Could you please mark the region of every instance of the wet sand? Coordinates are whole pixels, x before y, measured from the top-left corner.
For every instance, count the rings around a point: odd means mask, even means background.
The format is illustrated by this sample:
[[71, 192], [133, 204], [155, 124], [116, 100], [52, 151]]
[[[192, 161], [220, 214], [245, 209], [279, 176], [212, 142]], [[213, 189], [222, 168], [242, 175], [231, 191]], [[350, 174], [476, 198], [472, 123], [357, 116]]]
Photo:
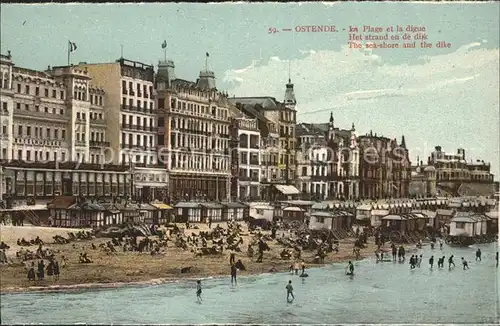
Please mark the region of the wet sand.
[[[130, 285], [138, 285], [157, 284], [176, 281], [212, 277], [229, 277], [230, 273], [229, 256], [231, 252], [227, 251], [219, 255], [197, 257], [189, 250], [182, 250], [169, 241], [167, 249], [163, 248], [160, 255], [151, 256], [149, 252], [140, 253], [136, 252], [123, 252], [122, 248], [116, 247], [117, 253], [108, 255], [99, 248], [94, 250], [90, 247], [93, 242], [96, 246], [111, 239], [99, 238], [91, 240], [81, 240], [65, 244], [49, 244], [56, 233], [65, 237], [68, 231], [79, 231], [74, 229], [46, 228], [28, 226], [22, 227], [1, 226], [0, 231], [1, 239], [11, 247], [8, 252], [8, 257], [14, 261], [8, 265], [0, 265], [0, 289], [2, 293], [7, 293], [27, 291], [54, 291], [118, 287]], [[32, 263], [20, 264], [14, 253], [20, 248], [16, 244], [17, 238], [23, 237], [27, 240], [38, 236], [45, 242], [47, 247], [56, 251], [56, 259], [60, 261], [62, 254], [66, 257], [67, 266], [61, 269], [60, 279], [56, 281], [48, 278], [42, 281], [28, 282], [26, 265]], [[283, 248], [277, 241], [268, 241], [270, 251], [264, 253], [263, 263], [256, 263], [256, 254], [253, 258], [247, 257], [246, 250], [248, 243], [252, 241], [254, 235], [249, 233], [244, 226], [243, 238], [245, 242], [239, 248], [245, 248], [245, 252], [236, 252], [236, 260], [241, 259], [247, 270], [239, 271], [238, 275], [251, 275], [268, 273], [273, 266], [280, 272], [287, 271], [294, 260], [282, 260], [279, 254]], [[307, 267], [318, 267], [326, 264], [351, 260], [355, 259], [352, 251], [354, 239], [345, 239], [340, 241], [339, 253], [329, 253], [322, 264], [314, 264], [315, 251], [302, 251], [302, 257]], [[373, 255], [376, 246], [370, 240], [367, 248], [361, 250], [361, 258]], [[88, 264], [80, 264], [78, 260], [80, 252], [86, 252], [93, 262]], [[207, 225], [200, 225], [200, 230], [190, 229], [189, 234], [208, 230]], [[181, 273], [181, 268], [192, 267], [188, 273]], [[36, 246], [31, 246], [29, 250], [36, 251]], [[277, 232], [280, 237], [282, 232]]]

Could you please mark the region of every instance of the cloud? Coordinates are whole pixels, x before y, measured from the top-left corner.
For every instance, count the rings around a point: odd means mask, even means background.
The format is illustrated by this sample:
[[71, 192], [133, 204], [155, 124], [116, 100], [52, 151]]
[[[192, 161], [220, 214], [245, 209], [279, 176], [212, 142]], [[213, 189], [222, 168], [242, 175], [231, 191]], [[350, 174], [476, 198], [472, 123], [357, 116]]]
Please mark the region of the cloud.
[[362, 51], [342, 47], [339, 51], [311, 50], [304, 49], [297, 52], [297, 58], [290, 61], [275, 56], [245, 68], [226, 71], [224, 81], [230, 84], [229, 94], [239, 96], [272, 96], [279, 100], [283, 100], [286, 83], [288, 79], [288, 65], [291, 65], [291, 78], [295, 86], [296, 97], [300, 106], [297, 110], [299, 120], [311, 122], [327, 121], [331, 110], [339, 127], [348, 128], [354, 121], [358, 132], [363, 133], [373, 130], [392, 138], [405, 134], [407, 143], [424, 152], [420, 156], [428, 155], [435, 145], [440, 145], [449, 152], [460, 146], [467, 149], [472, 158], [479, 158], [493, 162], [494, 173], [498, 173], [498, 123], [499, 49], [485, 49], [484, 43], [472, 42], [447, 54], [415, 56], [414, 61], [396, 64], [387, 59], [388, 53], [382, 56], [380, 51]]

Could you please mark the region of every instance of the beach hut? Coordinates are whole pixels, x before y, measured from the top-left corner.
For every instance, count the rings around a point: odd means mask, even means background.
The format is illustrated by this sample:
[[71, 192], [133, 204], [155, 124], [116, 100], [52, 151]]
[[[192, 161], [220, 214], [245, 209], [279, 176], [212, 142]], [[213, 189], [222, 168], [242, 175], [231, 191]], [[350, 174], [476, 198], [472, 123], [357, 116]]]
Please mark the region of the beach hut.
[[400, 215], [391, 214], [386, 216], [382, 218], [383, 224], [387, 228], [392, 230], [401, 232], [402, 234], [406, 233], [406, 231], [407, 225], [406, 227], [407, 222], [406, 218]]
[[48, 210], [49, 208], [50, 215], [49, 219], [51, 226], [58, 227], [73, 227], [71, 220], [71, 214], [68, 208], [76, 203], [76, 198], [72, 196], [61, 196], [54, 198], [54, 200], [47, 205]]
[[175, 217], [175, 221], [176, 223], [197, 222], [202, 222], [201, 208], [201, 203], [197, 202], [179, 202], [174, 205]]
[[479, 230], [479, 236], [481, 231], [481, 227], [480, 223], [481, 219], [477, 217], [474, 213], [468, 212], [457, 212], [450, 222], [450, 230], [449, 235], [453, 237], [458, 236], [465, 236], [471, 238], [478, 234], [478, 228]]
[[436, 219], [436, 213], [435, 211], [427, 210], [422, 210], [420, 211], [426, 218], [426, 225], [435, 229], [437, 228], [436, 223], [435, 225]]
[[497, 209], [496, 211], [492, 211], [488, 212], [485, 214], [489, 219], [487, 222], [487, 234], [498, 234], [499, 230], [498, 226], [499, 212]]
[[254, 219], [265, 219], [269, 221], [273, 221], [274, 211], [274, 207], [270, 205], [267, 203], [249, 203], [249, 217], [253, 218]]
[[372, 206], [371, 204], [361, 204], [356, 207], [356, 221], [361, 224], [369, 224], [371, 220], [371, 216]]
[[305, 216], [306, 210], [300, 207], [292, 206], [291, 207], [287, 207], [283, 209], [283, 220], [290, 220], [303, 221], [305, 220]]
[[124, 203], [117, 203], [115, 204], [122, 214], [123, 218], [124, 223], [140, 223], [141, 221], [141, 217], [139, 212], [138, 205], [136, 204], [126, 202]]
[[440, 228], [445, 225], [449, 224], [451, 220], [455, 214], [455, 210], [445, 209], [437, 209], [436, 212], [436, 223], [438, 228]]
[[153, 224], [158, 225], [164, 225], [168, 224], [171, 220], [172, 215], [173, 207], [169, 205], [162, 202], [156, 201], [151, 203], [151, 205], [155, 207], [157, 209], [154, 213], [153, 220]]
[[225, 202], [221, 203], [224, 207], [223, 209], [222, 216], [223, 221], [242, 221], [244, 218], [245, 209], [247, 209], [247, 205], [244, 204], [240, 202]]
[[370, 216], [370, 220], [371, 226], [376, 227], [377, 227], [381, 226], [383, 217], [389, 215], [389, 210], [385, 209], [374, 209], [376, 210], [372, 210]]
[[331, 212], [321, 211], [315, 211], [310, 214], [310, 229], [325, 229], [332, 230], [333, 226], [333, 215]]
[[201, 209], [203, 221], [207, 222], [210, 220], [213, 222], [218, 222], [222, 221], [222, 211], [224, 207], [222, 204], [215, 202], [205, 202], [200, 204], [201, 205]]
[[104, 213], [105, 225], [119, 225], [123, 223], [124, 219], [122, 211], [113, 203], [101, 203], [101, 205], [104, 209]]
[[71, 223], [72, 227], [82, 227], [86, 228], [90, 227], [95, 228], [100, 227], [105, 225], [105, 211], [104, 207], [96, 203], [89, 201], [81, 203], [76, 203], [72, 205], [68, 208], [70, 215]]
[[139, 222], [141, 223], [152, 224], [156, 224], [155, 222], [157, 219], [157, 214], [159, 210], [154, 206], [150, 204], [146, 203], [141, 203], [137, 204], [139, 212]]

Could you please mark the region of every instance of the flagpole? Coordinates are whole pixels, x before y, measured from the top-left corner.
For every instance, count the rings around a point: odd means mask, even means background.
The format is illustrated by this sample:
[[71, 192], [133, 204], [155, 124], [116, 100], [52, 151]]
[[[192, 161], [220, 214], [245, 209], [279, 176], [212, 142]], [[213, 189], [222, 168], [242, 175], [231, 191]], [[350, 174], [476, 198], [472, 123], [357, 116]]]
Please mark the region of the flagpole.
[[164, 60], [166, 63], [167, 59], [167, 49], [165, 46], [164, 51]]
[[70, 64], [70, 55], [71, 50], [70, 46], [71, 48], [71, 43], [68, 39], [68, 56], [67, 54], [68, 67]]
[[206, 56], [206, 66], [205, 64], [206, 68], [206, 71], [208, 71], [208, 56]]

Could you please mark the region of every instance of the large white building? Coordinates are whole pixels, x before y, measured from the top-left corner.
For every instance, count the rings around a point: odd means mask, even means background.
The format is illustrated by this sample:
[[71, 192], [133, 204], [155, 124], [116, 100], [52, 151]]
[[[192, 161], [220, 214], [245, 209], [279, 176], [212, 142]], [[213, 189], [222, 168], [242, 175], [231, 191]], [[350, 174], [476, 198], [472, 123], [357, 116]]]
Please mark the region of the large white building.
[[2, 132], [1, 137], [2, 180], [0, 190], [2, 198], [7, 197], [13, 205], [33, 199], [40, 201], [49, 200], [58, 195], [105, 196], [126, 195], [130, 178], [124, 168], [100, 165], [104, 160], [100, 146], [106, 144], [107, 136], [105, 128], [106, 112], [105, 94], [102, 89], [92, 87], [90, 83], [91, 78], [87, 70], [76, 67], [57, 67], [43, 72], [14, 66], [10, 53], [0, 57], [2, 81], [0, 91]]
[[168, 165], [170, 182], [171, 198], [175, 200], [191, 198], [202, 198], [212, 200], [227, 200], [230, 196], [230, 123], [229, 106], [227, 95], [217, 90], [215, 84], [215, 73], [207, 70], [201, 71], [198, 80], [194, 82], [176, 78], [173, 61], [164, 61], [159, 63], [156, 81], [158, 108], [164, 113], [159, 120], [160, 129], [159, 140], [161, 145], [164, 149], [163, 154]]
[[109, 148], [105, 151], [106, 161], [129, 166], [134, 176], [133, 185], [135, 197], [143, 200], [164, 199], [167, 193], [168, 185], [168, 175], [165, 162], [158, 160], [158, 153], [162, 149], [157, 147], [158, 121], [158, 112], [155, 101], [154, 76], [154, 70], [153, 66], [121, 58], [115, 62], [90, 64], [82, 63], [77, 66], [87, 69], [92, 78], [92, 83], [102, 88], [107, 95], [107, 109], [109, 117], [107, 121], [106, 131], [110, 139]]

